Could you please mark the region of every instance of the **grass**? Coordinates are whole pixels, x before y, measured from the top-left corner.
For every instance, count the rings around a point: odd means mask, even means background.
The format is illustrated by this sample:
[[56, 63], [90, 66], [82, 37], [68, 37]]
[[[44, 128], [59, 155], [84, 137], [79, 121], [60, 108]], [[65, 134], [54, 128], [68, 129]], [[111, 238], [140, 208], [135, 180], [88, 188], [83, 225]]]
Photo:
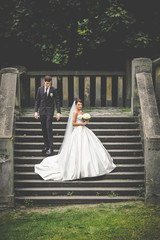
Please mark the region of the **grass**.
[[[96, 116], [110, 115], [114, 115], [113, 116], [118, 114], [119, 115], [132, 116], [131, 109], [132, 108], [125, 107], [127, 108], [117, 107], [83, 107], [83, 112], [86, 113], [90, 113], [94, 116], [96, 112]], [[21, 113], [22, 116], [30, 116], [34, 117], [34, 108], [22, 108]], [[70, 109], [71, 108], [66, 108], [62, 107], [61, 109], [63, 118], [64, 117], [66, 116], [68, 117]], [[54, 115], [55, 117], [56, 115], [56, 110]]]
[[58, 207], [51, 207], [51, 205], [47, 208], [31, 208], [23, 210], [21, 209], [9, 210], [1, 212], [0, 217], [0, 239], [3, 240], [74, 240], [145, 240], [160, 240], [160, 206], [146, 205], [141, 202], [134, 202], [133, 203], [101, 204], [85, 206], [85, 205], [80, 206]]
[[122, 109], [121, 108], [120, 112], [131, 112], [131, 108], [127, 107]]

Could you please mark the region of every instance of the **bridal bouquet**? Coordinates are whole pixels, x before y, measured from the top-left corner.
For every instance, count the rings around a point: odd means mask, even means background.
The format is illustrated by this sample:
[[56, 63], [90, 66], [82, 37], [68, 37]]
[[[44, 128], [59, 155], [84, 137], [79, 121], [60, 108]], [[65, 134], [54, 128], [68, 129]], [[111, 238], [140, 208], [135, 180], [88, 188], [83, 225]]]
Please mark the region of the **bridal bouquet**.
[[86, 113], [85, 112], [82, 116], [82, 119], [85, 121], [89, 121], [91, 117], [90, 114]]

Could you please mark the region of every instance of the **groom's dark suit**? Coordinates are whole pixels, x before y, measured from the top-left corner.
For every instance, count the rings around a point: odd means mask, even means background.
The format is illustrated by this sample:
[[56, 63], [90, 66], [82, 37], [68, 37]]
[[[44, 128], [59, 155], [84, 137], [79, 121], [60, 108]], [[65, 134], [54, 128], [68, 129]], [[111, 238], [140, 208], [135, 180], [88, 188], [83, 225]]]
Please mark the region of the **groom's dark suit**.
[[53, 139], [52, 124], [54, 112], [54, 102], [55, 100], [57, 111], [57, 113], [61, 113], [60, 105], [60, 101], [58, 93], [56, 88], [52, 86], [50, 86], [49, 92], [47, 97], [47, 92], [45, 92], [45, 86], [41, 86], [43, 87], [39, 87], [37, 93], [35, 105], [35, 112], [39, 112], [37, 111], [39, 110], [40, 117], [44, 142], [45, 147], [52, 149], [53, 149]]

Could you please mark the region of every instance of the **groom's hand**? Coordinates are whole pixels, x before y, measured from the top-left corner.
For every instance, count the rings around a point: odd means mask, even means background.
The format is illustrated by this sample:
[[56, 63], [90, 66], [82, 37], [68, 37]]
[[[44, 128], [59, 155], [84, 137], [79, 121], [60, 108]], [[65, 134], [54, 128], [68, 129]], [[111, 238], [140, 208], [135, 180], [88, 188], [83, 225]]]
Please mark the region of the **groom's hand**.
[[35, 112], [35, 119], [38, 119], [38, 114], [39, 113]]
[[56, 118], [58, 122], [61, 116], [61, 114], [59, 113], [57, 113]]

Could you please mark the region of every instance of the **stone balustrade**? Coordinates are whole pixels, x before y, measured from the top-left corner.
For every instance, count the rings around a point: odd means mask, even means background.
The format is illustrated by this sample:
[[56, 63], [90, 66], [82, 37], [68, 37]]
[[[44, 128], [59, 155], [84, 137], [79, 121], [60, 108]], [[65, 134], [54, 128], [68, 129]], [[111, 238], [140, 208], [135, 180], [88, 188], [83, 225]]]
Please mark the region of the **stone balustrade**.
[[149, 59], [139, 58], [132, 61], [132, 81], [133, 79], [132, 86], [133, 86], [132, 93], [132, 112], [136, 115], [141, 115], [141, 121], [143, 133], [144, 145], [145, 181], [145, 198], [146, 202], [153, 203], [160, 203], [160, 122], [157, 105], [153, 83], [152, 76], [152, 61]]
[[25, 81], [21, 81], [21, 89], [25, 89], [22, 94], [30, 101], [27, 103], [23, 102], [22, 106], [28, 106], [32, 107], [34, 106], [36, 94], [38, 87], [44, 85], [44, 75], [52, 75], [52, 85], [58, 88], [60, 94], [61, 100], [61, 106], [66, 107], [71, 106], [74, 98], [79, 97], [83, 100], [85, 106], [92, 107], [107, 106], [124, 107], [125, 103], [125, 73], [116, 71], [117, 72], [111, 72], [99, 71], [101, 72], [93, 71], [28, 71], [27, 74], [27, 78]]

